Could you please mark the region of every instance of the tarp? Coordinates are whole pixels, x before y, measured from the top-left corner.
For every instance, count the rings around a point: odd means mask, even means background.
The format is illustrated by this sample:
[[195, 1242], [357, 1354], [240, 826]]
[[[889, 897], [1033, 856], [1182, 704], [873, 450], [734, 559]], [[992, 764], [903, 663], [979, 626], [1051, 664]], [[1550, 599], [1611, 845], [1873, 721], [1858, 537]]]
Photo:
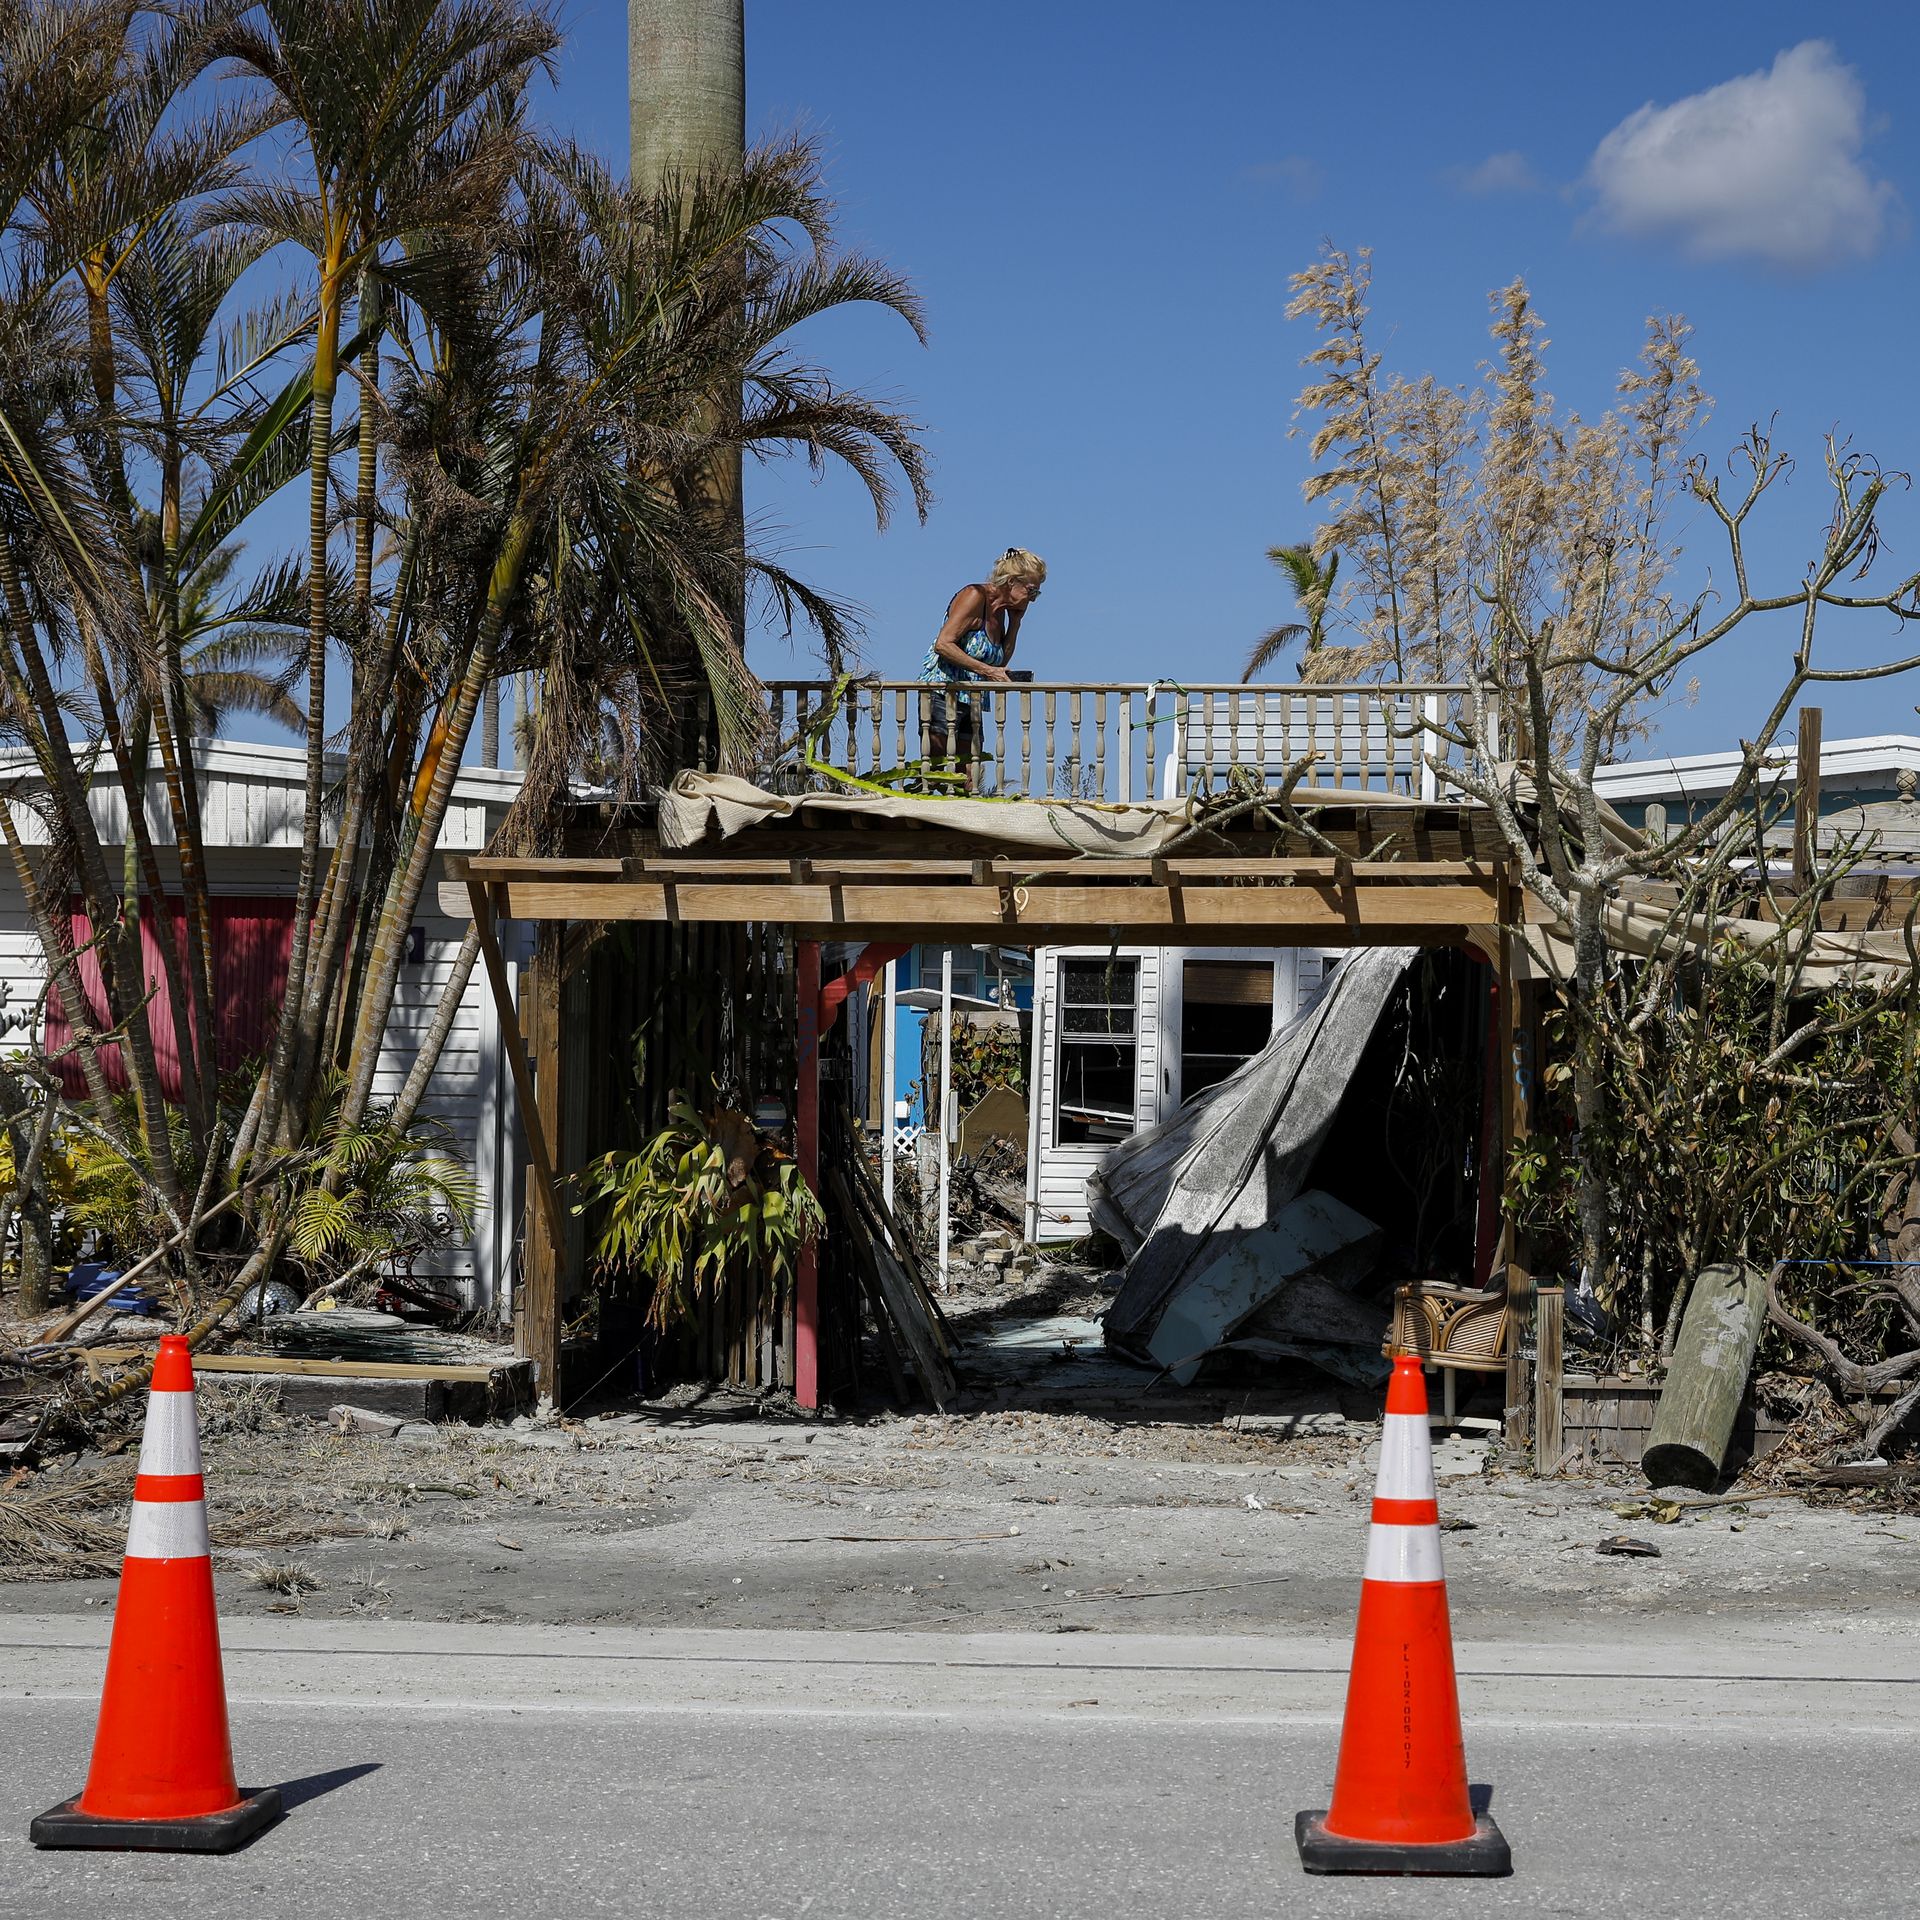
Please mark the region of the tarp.
[[[801, 813], [825, 826], [855, 819], [957, 835], [992, 846], [1120, 859], [1150, 857], [1192, 829], [1198, 811], [1192, 798], [1113, 803], [1066, 798], [1007, 800], [956, 795], [925, 796], [851, 792], [776, 794], [737, 776], [683, 770], [659, 799], [658, 828], [662, 847], [679, 852], [713, 839], [731, 839], [756, 827], [794, 824]], [[1388, 797], [1347, 791], [1301, 789], [1292, 796], [1294, 804], [1352, 806]]]
[[1229, 1251], [1234, 1241], [1257, 1233], [1301, 1192], [1380, 1014], [1419, 950], [1400, 947], [1356, 951], [1343, 961], [1325, 992], [1205, 1104], [1204, 1109], [1124, 1142], [1088, 1183], [1096, 1222], [1134, 1246], [1126, 1277], [1105, 1319], [1109, 1345], [1145, 1359], [1148, 1341], [1167, 1302], [1200, 1271]]

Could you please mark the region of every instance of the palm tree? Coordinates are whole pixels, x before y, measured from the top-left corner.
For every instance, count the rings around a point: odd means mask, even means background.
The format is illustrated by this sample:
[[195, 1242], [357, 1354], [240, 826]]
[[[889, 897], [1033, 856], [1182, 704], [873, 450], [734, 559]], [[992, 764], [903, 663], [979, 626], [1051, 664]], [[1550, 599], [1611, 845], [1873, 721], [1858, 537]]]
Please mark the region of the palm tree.
[[371, 1097], [378, 1031], [459, 763], [488, 683], [503, 672], [537, 671], [542, 683], [540, 714], [510, 835], [538, 817], [588, 756], [618, 738], [630, 779], [669, 768], [691, 700], [708, 700], [722, 754], [737, 761], [758, 741], [764, 712], [727, 607], [744, 585], [757, 583], [837, 650], [847, 635], [845, 611], [769, 560], [739, 548], [706, 480], [716, 453], [738, 450], [766, 460], [791, 451], [852, 470], [885, 524], [898, 474], [923, 514], [929, 497], [912, 423], [797, 358], [787, 337], [805, 321], [854, 302], [883, 306], [920, 328], [917, 302], [900, 279], [869, 259], [833, 253], [817, 156], [799, 142], [751, 155], [737, 176], [711, 173], [643, 194], [576, 149], [559, 149], [527, 183], [522, 218], [428, 341], [413, 342], [393, 398], [400, 469], [413, 497], [488, 533], [478, 554], [446, 530], [407, 584], [422, 645], [443, 660], [442, 692], [399, 831], [399, 848], [369, 962], [364, 1010], [347, 1045], [349, 1123]]
[[1338, 553], [1329, 554], [1324, 567], [1316, 559], [1310, 544], [1295, 544], [1270, 547], [1267, 557], [1286, 575], [1304, 620], [1275, 627], [1263, 636], [1250, 653], [1243, 672], [1243, 685], [1270, 666], [1290, 645], [1303, 641], [1302, 678], [1312, 679], [1309, 663], [1326, 646], [1326, 618], [1339, 564]]
[[[328, 645], [340, 626], [328, 575], [335, 404], [345, 344], [357, 348], [370, 389], [377, 386], [386, 294], [436, 270], [416, 249], [420, 235], [437, 234], [443, 246], [481, 245], [525, 140], [516, 113], [500, 111], [551, 58], [558, 32], [533, 0], [262, 0], [214, 37], [219, 52], [263, 86], [300, 142], [311, 183], [272, 179], [227, 196], [224, 214], [261, 236], [302, 249], [314, 261], [316, 316], [308, 394], [309, 492], [305, 822], [287, 996], [296, 1016], [281, 1022], [272, 1068], [237, 1146], [285, 1128], [317, 1071], [317, 1035], [346, 939], [351, 872], [370, 791], [365, 779], [349, 779], [345, 819], [320, 892]], [[363, 630], [371, 619], [376, 474], [372, 409], [362, 405], [361, 473], [354, 504], [357, 621]], [[356, 702], [361, 770], [371, 768], [375, 715]], [[357, 299], [361, 338], [344, 340], [345, 313]]]
[[307, 599], [303, 570], [285, 561], [266, 568], [243, 588], [235, 590], [230, 583], [243, 551], [237, 542], [216, 547], [181, 586], [178, 610], [183, 704], [196, 736], [215, 735], [231, 715], [244, 712], [270, 719], [297, 735], [304, 735], [307, 719], [292, 692], [304, 664], [304, 613]]
[[[629, 178], [642, 194], [654, 195], [675, 182], [702, 175], [737, 176], [746, 159], [744, 0], [628, 0], [630, 133]], [[713, 511], [737, 552], [744, 551], [746, 540], [742, 454], [737, 445], [718, 448], [705, 473]], [[746, 598], [737, 585], [724, 600], [737, 647], [745, 649]], [[695, 725], [683, 727], [683, 758], [695, 764], [712, 746]], [[721, 403], [737, 413], [741, 395], [724, 395]]]

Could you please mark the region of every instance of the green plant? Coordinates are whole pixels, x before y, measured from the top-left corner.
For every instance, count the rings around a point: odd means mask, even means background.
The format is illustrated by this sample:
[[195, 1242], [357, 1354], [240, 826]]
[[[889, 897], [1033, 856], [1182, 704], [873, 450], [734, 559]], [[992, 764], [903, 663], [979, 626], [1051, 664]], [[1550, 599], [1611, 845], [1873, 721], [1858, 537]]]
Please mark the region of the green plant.
[[745, 1117], [725, 1110], [704, 1116], [683, 1100], [674, 1101], [671, 1123], [636, 1152], [606, 1153], [575, 1176], [577, 1214], [604, 1203], [605, 1210], [594, 1245], [595, 1257], [608, 1273], [635, 1274], [652, 1282], [648, 1322], [662, 1331], [693, 1316], [703, 1293], [712, 1297], [733, 1279], [771, 1291], [792, 1277], [800, 1251], [824, 1229], [824, 1213], [794, 1164], [756, 1137]]
[[375, 1109], [359, 1124], [346, 1123], [339, 1109], [336, 1081], [321, 1154], [292, 1198], [289, 1254], [308, 1268], [311, 1284], [336, 1286], [383, 1263], [404, 1262], [471, 1229], [478, 1203], [478, 1185], [468, 1166], [438, 1148], [445, 1130], [422, 1122], [404, 1130], [392, 1126], [386, 1109]]
[[1027, 1059], [1017, 1022], [956, 1015], [952, 1019], [951, 1074], [960, 1109], [964, 1114], [992, 1088], [1003, 1087], [1026, 1099]]
[[[1920, 1100], [1920, 1010], [1913, 985], [1894, 995], [1868, 989], [1799, 994], [1777, 964], [1727, 940], [1677, 973], [1650, 1007], [1646, 966], [1616, 964], [1588, 1042], [1604, 1094], [1597, 1122], [1576, 1131], [1572, 1095], [1576, 1013], [1563, 1004], [1547, 1016], [1544, 1080], [1546, 1126], [1508, 1161], [1507, 1206], [1536, 1237], [1541, 1270], [1575, 1271], [1580, 1241], [1579, 1193], [1583, 1167], [1604, 1179], [1610, 1235], [1595, 1293], [1617, 1322], [1620, 1342], [1649, 1360], [1670, 1354], [1693, 1274], [1714, 1261], [1791, 1262], [1788, 1297], [1851, 1350], [1871, 1356], [1887, 1352], [1898, 1320], [1869, 1263], [1884, 1256], [1889, 1202], [1911, 1182], [1916, 1158], [1907, 1125]], [[1807, 1038], [1789, 1051], [1784, 1043], [1803, 1030]]]

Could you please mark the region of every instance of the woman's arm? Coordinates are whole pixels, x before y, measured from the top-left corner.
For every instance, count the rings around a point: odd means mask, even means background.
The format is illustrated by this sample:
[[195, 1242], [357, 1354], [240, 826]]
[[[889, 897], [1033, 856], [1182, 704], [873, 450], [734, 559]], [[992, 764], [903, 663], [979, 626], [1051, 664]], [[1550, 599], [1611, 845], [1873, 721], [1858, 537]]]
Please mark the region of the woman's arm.
[[955, 597], [936, 638], [933, 651], [938, 658], [966, 668], [977, 677], [993, 680], [1005, 678], [1004, 670], [977, 660], [967, 653], [963, 644], [965, 637], [984, 623], [987, 611], [987, 595], [984, 587], [973, 585], [962, 589]]
[[1004, 664], [1011, 661], [1026, 607], [1009, 608], [1006, 617], [1004, 645]]

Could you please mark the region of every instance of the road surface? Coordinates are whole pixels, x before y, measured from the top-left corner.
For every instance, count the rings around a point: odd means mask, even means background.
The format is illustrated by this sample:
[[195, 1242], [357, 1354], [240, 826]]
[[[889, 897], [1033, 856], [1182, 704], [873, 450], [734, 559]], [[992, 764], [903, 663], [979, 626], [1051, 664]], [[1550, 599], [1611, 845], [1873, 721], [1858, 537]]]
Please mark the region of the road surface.
[[1308, 1881], [1291, 1847], [1292, 1814], [1326, 1800], [1348, 1649], [1331, 1641], [1268, 1636], [854, 1634], [503, 1627], [289, 1618], [228, 1623], [227, 1662], [235, 1745], [245, 1783], [282, 1782], [292, 1806], [285, 1822], [230, 1859], [37, 1853], [25, 1843], [27, 1819], [79, 1785], [89, 1746], [108, 1623], [63, 1616], [0, 1619], [0, 1914], [472, 1919], [495, 1914], [922, 1920], [1156, 1920], [1156, 1916], [1413, 1915], [1799, 1916], [1909, 1912], [1920, 1873], [1920, 1645], [1871, 1628], [1805, 1633], [1704, 1619], [1685, 1632], [1582, 1638], [1577, 1618], [1557, 1643], [1466, 1643], [1459, 1649], [1470, 1767], [1512, 1843], [1517, 1872], [1506, 1882]]

